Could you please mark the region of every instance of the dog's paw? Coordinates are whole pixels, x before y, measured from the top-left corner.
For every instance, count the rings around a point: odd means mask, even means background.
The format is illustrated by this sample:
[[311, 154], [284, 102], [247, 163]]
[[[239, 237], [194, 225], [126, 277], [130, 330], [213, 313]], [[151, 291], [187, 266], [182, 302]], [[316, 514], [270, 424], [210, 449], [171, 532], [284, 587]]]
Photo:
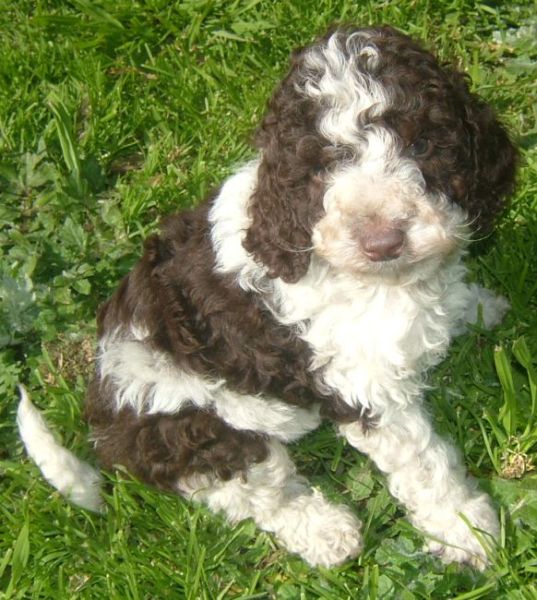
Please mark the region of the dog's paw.
[[487, 496], [483, 494], [470, 499], [462, 505], [457, 513], [439, 514], [428, 522], [420, 522], [420, 527], [432, 537], [426, 544], [426, 549], [440, 558], [445, 563], [457, 562], [469, 565], [479, 570], [484, 570], [489, 564], [489, 555], [499, 536], [499, 524], [497, 516]]
[[468, 308], [467, 321], [470, 323], [478, 323], [480, 314], [484, 326], [488, 329], [492, 328], [501, 323], [503, 318], [510, 308], [510, 302], [503, 296], [497, 295], [492, 291], [472, 283], [470, 287], [473, 297], [473, 301]]
[[280, 512], [277, 526], [272, 528], [280, 542], [291, 552], [298, 554], [312, 566], [334, 567], [359, 554], [362, 548], [362, 539], [360, 533], [361, 522], [346, 507], [329, 503], [319, 492], [315, 491], [310, 495], [302, 495], [290, 501], [284, 509]]

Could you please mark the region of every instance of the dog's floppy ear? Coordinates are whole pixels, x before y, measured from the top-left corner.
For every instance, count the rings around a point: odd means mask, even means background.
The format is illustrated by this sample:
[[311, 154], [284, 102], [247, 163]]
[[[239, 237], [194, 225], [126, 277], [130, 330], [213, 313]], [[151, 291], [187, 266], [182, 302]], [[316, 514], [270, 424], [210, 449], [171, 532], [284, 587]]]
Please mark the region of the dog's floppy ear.
[[303, 51], [296, 51], [292, 56], [290, 72], [277, 89], [269, 102], [268, 111], [256, 135], [256, 143], [262, 153], [257, 185], [250, 202], [249, 211], [251, 222], [244, 241], [244, 247], [259, 262], [265, 266], [269, 277], [279, 277], [288, 282], [297, 282], [306, 272], [310, 263], [311, 234], [313, 226], [320, 216], [322, 204], [322, 183], [315, 174], [318, 160], [322, 149], [318, 134], [315, 130], [317, 109], [312, 100], [299, 92], [304, 76], [300, 69], [303, 59]]
[[491, 229], [497, 216], [506, 208], [508, 197], [514, 191], [516, 170], [518, 163], [518, 152], [504, 127], [498, 120], [492, 108], [480, 98], [469, 91], [464, 77], [454, 73], [455, 85], [463, 96], [465, 125], [470, 138], [471, 150], [471, 166], [467, 197], [463, 204], [474, 221], [474, 226], [485, 233]]

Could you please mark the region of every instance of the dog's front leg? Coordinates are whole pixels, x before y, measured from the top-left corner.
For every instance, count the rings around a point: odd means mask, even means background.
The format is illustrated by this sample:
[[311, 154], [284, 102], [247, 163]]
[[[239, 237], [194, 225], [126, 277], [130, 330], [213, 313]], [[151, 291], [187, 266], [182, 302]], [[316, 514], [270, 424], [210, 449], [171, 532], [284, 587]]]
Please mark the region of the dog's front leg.
[[279, 542], [289, 551], [298, 554], [311, 565], [329, 567], [337, 565], [359, 553], [361, 549], [360, 523], [347, 507], [336, 505], [327, 501], [319, 491], [312, 489], [302, 477], [297, 476], [295, 466], [289, 457], [285, 446], [274, 439], [267, 442], [268, 455], [265, 460], [250, 467], [244, 477], [236, 477], [229, 481], [214, 480], [206, 481], [203, 476], [180, 482], [182, 493], [192, 499], [204, 502], [215, 512], [223, 511], [232, 523], [251, 517], [261, 529], [273, 533]]
[[498, 519], [487, 495], [478, 490], [475, 482], [468, 476], [455, 448], [437, 436], [432, 430], [429, 419], [420, 407], [412, 406], [394, 412], [386, 423], [371, 429], [365, 429], [361, 423], [357, 422], [340, 426], [341, 431], [352, 445], [372, 458], [380, 470], [387, 474], [391, 493], [404, 504], [408, 511], [411, 522], [428, 536], [427, 549], [437, 554], [446, 562], [464, 562], [483, 569], [487, 563], [487, 548], [491, 548], [491, 542], [498, 537], [499, 529]]

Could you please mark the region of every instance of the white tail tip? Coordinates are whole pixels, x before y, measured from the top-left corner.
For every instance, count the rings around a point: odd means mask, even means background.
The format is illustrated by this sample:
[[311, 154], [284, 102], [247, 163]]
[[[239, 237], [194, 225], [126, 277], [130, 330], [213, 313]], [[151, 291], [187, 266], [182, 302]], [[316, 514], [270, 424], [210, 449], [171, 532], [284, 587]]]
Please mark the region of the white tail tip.
[[21, 438], [25, 446], [28, 455], [38, 466], [46, 480], [63, 495], [75, 504], [87, 509], [97, 512], [102, 512], [104, 507], [100, 491], [102, 480], [101, 474], [88, 464], [80, 460], [56, 441], [40, 413], [32, 403], [24, 387], [20, 384], [19, 389], [21, 398], [17, 412], [17, 422]]

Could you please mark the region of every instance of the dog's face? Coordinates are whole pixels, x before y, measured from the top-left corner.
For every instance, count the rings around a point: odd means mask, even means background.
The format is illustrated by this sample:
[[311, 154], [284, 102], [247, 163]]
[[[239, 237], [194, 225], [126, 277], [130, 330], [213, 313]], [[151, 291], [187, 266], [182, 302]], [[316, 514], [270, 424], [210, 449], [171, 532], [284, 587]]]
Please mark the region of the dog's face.
[[517, 153], [489, 107], [469, 92], [463, 75], [439, 66], [435, 58], [410, 39], [391, 28], [381, 28], [334, 32], [294, 55], [291, 70], [274, 95], [257, 137], [262, 153], [258, 184], [249, 206], [252, 223], [243, 244], [268, 269], [268, 275], [296, 282], [307, 270], [312, 252], [339, 270], [360, 275], [391, 277], [407, 273], [424, 277], [464, 244], [473, 229], [488, 230], [512, 189]]

